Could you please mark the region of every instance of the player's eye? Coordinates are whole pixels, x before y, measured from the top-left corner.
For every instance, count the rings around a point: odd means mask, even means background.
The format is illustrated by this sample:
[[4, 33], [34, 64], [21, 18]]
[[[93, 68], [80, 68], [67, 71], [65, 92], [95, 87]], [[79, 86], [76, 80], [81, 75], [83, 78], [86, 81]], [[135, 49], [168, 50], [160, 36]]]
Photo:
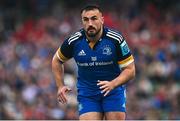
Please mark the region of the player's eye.
[[92, 21], [97, 20], [97, 17], [96, 16], [92, 17], [91, 20], [94, 20]]
[[87, 18], [83, 18], [83, 21], [87, 22], [89, 19]]

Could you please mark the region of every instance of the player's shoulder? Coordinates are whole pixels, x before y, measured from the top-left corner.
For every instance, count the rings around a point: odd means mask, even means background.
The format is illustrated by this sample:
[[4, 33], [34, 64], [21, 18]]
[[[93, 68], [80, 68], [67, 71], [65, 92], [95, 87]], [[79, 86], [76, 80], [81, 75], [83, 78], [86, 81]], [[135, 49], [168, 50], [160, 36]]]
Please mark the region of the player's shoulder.
[[83, 36], [83, 29], [79, 29], [81, 30], [75, 32], [72, 34], [66, 39], [69, 45], [70, 45], [78, 40], [80, 40]]
[[107, 27], [105, 27], [105, 36], [110, 39], [119, 43], [121, 43], [124, 39], [121, 33], [121, 32], [118, 31]]

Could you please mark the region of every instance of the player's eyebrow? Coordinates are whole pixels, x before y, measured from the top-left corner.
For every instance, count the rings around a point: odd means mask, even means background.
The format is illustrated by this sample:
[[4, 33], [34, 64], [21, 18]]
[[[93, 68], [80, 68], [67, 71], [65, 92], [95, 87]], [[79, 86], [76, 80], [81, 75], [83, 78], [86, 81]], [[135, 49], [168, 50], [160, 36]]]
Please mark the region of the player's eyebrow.
[[89, 17], [83, 17], [83, 19], [94, 19], [98, 17], [96, 16], [93, 16]]
[[97, 18], [97, 16], [92, 16], [91, 19]]

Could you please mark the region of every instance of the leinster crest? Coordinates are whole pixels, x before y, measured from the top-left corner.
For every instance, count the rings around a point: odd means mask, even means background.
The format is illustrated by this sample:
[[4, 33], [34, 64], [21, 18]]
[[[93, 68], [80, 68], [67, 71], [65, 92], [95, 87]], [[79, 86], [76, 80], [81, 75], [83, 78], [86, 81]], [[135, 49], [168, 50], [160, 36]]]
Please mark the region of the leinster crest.
[[109, 46], [105, 46], [103, 49], [103, 54], [107, 55], [111, 55], [112, 53], [111, 48]]

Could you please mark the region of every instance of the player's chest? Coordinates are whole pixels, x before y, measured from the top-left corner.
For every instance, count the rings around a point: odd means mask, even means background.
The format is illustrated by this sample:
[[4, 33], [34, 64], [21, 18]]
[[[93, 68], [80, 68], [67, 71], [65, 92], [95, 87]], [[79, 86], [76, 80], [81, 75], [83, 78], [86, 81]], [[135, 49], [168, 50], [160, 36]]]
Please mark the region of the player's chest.
[[76, 44], [76, 46], [74, 48], [74, 53], [73, 53], [75, 61], [78, 62], [107, 62], [114, 61], [116, 58], [116, 52], [115, 45], [113, 43], [107, 42], [99, 42], [98, 45], [97, 43], [93, 49], [92, 49], [87, 42], [83, 41], [83, 42]]

